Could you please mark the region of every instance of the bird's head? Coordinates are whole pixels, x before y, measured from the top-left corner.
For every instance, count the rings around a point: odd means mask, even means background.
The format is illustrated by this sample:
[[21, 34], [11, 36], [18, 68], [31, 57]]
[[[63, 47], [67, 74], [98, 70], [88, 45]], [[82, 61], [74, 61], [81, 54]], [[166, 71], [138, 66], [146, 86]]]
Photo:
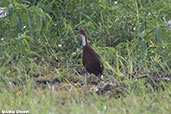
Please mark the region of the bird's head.
[[79, 30], [75, 30], [75, 33], [79, 35], [80, 35], [80, 36], [82, 39], [82, 45], [84, 46], [88, 45], [87, 36], [87, 34], [85, 30], [81, 29]]
[[75, 30], [75, 33], [79, 35], [83, 35], [86, 36], [87, 34], [85, 30], [83, 29], [79, 29], [81, 30]]

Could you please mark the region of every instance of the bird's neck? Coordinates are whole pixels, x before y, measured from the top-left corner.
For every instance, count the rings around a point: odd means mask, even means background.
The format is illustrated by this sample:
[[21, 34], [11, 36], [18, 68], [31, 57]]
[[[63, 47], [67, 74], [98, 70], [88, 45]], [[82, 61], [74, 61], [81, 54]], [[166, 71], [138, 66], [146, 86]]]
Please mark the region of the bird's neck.
[[80, 34], [80, 35], [82, 39], [82, 46], [84, 47], [88, 45], [87, 36]]

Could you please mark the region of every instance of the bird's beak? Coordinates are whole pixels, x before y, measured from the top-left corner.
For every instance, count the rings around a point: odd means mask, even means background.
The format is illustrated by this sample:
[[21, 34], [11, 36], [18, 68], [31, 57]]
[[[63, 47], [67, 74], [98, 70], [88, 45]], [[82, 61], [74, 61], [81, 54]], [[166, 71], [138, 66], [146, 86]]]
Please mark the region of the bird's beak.
[[80, 31], [78, 30], [73, 31], [77, 34], [79, 34]]

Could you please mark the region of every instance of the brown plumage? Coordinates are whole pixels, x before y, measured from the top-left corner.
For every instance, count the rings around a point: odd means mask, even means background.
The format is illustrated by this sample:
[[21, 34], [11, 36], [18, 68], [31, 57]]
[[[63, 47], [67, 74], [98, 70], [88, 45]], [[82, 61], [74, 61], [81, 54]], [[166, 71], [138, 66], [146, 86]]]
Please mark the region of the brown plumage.
[[83, 51], [83, 56], [82, 58], [83, 64], [85, 68], [90, 74], [92, 73], [99, 77], [100, 79], [103, 72], [104, 69], [103, 64], [101, 60], [101, 58], [89, 45], [87, 39], [87, 34], [85, 30], [76, 30], [75, 32], [80, 35], [82, 39]]

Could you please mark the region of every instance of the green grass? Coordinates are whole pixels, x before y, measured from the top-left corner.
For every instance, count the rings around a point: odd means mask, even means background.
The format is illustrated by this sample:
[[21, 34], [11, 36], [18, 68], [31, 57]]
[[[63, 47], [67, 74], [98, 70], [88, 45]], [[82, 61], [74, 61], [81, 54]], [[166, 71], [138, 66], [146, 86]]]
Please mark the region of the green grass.
[[128, 94], [123, 97], [116, 99], [114, 97], [104, 96], [99, 96], [94, 93], [90, 94], [85, 94], [85, 90], [80, 90], [79, 95], [76, 95], [73, 88], [70, 86], [68, 86], [68, 90], [64, 91], [65, 90], [61, 90], [57, 89], [60, 87], [55, 87], [52, 89], [53, 87], [47, 87], [43, 88], [39, 87], [32, 87], [29, 85], [35, 85], [34, 83], [30, 82], [29, 83], [29, 84], [25, 86], [20, 86], [10, 85], [7, 87], [9, 88], [5, 87], [1, 90], [0, 99], [1, 103], [0, 104], [1, 110], [29, 110], [30, 113], [36, 113], [34, 114], [42, 113], [42, 112], [46, 114], [47, 113], [82, 113], [115, 113], [148, 113], [157, 114], [155, 113], [161, 114], [159, 113], [165, 114], [169, 113], [171, 111], [171, 107], [169, 104], [171, 103], [170, 94], [170, 89], [164, 91], [152, 92], [154, 93], [147, 92], [147, 88], [146, 88], [142, 86], [137, 88], [136, 90], [132, 91]]
[[[171, 83], [162, 79], [171, 77], [171, 32], [166, 24], [171, 18], [171, 4], [170, 0], [121, 0], [117, 1], [111, 0], [79, 0], [81, 1], [71, 0], [60, 1], [54, 0], [39, 0], [32, 2], [25, 0], [21, 1], [17, 0], [0, 0], [0, 7], [6, 7], [7, 16], [0, 19], [0, 110], [27, 110], [32, 114], [40, 114], [38, 113], [48, 114], [53, 113], [94, 114], [98, 113], [102, 114], [125, 113], [135, 114], [139, 113], [158, 114], [167, 114], [171, 113]], [[81, 39], [74, 34], [74, 29], [86, 28], [91, 46], [101, 55], [105, 67], [104, 74], [104, 79], [96, 85], [94, 84], [98, 79], [92, 74], [90, 79], [86, 73], [81, 60], [82, 52]], [[61, 82], [51, 83], [54, 78], [58, 78]], [[43, 84], [38, 81], [49, 80], [49, 83]], [[139, 77], [146, 76], [143, 78]]]

